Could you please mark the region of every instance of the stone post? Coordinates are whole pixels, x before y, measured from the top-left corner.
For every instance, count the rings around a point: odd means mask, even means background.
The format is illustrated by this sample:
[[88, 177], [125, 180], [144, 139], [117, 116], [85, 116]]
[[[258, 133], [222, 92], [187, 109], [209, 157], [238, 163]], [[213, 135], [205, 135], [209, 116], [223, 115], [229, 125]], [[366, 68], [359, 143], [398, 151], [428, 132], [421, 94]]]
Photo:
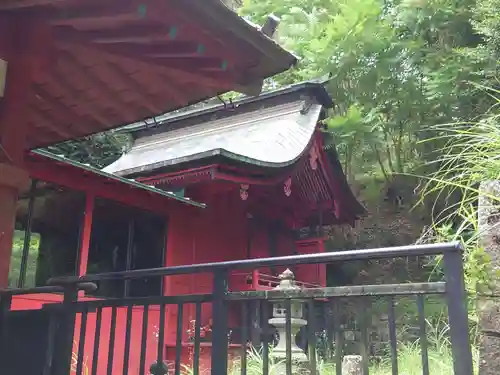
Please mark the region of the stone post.
[[[500, 284], [497, 279], [497, 274], [500, 269], [500, 181], [496, 180], [483, 182], [480, 187], [481, 194], [479, 198], [478, 209], [478, 225], [480, 236], [480, 241], [490, 261], [491, 272], [488, 273], [494, 277], [487, 291], [481, 290], [478, 291], [479, 296], [477, 305], [479, 318], [480, 338], [480, 350], [479, 375], [500, 375], [500, 299], [494, 296], [500, 296]], [[493, 198], [498, 196], [498, 200]]]
[[[273, 318], [269, 319], [269, 324], [273, 326], [278, 330], [279, 338], [279, 342], [272, 352], [272, 356], [276, 361], [276, 363], [280, 363], [280, 367], [277, 371], [277, 375], [286, 374], [286, 363], [285, 365], [287, 341], [286, 330], [286, 310], [284, 301], [276, 301], [273, 306]], [[296, 336], [301, 327], [306, 326], [307, 322], [303, 317], [303, 302], [291, 300], [291, 340], [291, 355], [294, 368], [293, 373], [295, 374], [299, 372], [301, 368], [305, 368], [308, 362], [306, 354], [296, 344]], [[288, 269], [279, 275], [280, 283], [274, 290], [286, 291], [292, 289], [301, 289], [296, 284], [293, 272]]]

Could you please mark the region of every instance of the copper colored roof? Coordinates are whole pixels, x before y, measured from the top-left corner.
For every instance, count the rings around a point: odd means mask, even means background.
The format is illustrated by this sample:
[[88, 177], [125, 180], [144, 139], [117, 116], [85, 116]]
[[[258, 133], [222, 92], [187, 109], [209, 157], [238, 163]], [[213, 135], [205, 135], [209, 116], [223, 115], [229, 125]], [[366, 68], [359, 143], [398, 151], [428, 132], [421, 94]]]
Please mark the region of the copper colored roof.
[[302, 112], [306, 104], [303, 100], [294, 102], [253, 112], [213, 121], [160, 134], [138, 139], [130, 151], [126, 153], [114, 163], [105, 168], [105, 171], [125, 175], [135, 174], [210, 156], [220, 155], [258, 165], [273, 167], [284, 167], [293, 163], [300, 157], [308, 145], [314, 133], [322, 106], [316, 103], [306, 112]]
[[[308, 86], [295, 85], [300, 89], [289, 93], [286, 89], [278, 90], [272, 95], [267, 94], [247, 102], [236, 102], [237, 107], [231, 111], [220, 109], [211, 115], [203, 110], [191, 113], [189, 117], [179, 115], [167, 121], [157, 129], [145, 130], [140, 134], [136, 134], [137, 138], [129, 151], [125, 153], [116, 161], [103, 170], [125, 176], [142, 174], [219, 155], [237, 161], [262, 167], [281, 168], [291, 165], [297, 161], [310, 145], [324, 104], [329, 105], [329, 102], [307, 94]], [[312, 86], [315, 95], [324, 91], [323, 85]]]
[[109, 129], [171, 111], [230, 90], [244, 91], [244, 87], [285, 70], [295, 63], [295, 57], [281, 48], [257, 29], [243, 20], [218, 0], [3, 0], [0, 4], [0, 19], [35, 19], [50, 36], [46, 49], [53, 63], [47, 73], [38, 76], [29, 93], [29, 117], [28, 148], [39, 147]]

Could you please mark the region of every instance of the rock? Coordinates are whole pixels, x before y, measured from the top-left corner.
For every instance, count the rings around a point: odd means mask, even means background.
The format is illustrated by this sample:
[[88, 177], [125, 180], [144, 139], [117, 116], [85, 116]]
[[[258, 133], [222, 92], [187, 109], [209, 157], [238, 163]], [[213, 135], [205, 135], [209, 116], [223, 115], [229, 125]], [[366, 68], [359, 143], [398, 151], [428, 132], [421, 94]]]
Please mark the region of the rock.
[[343, 357], [342, 366], [342, 374], [345, 375], [364, 375], [363, 373], [362, 362], [362, 357], [359, 355], [347, 355]]
[[[480, 346], [479, 375], [496, 375], [500, 373], [500, 357], [498, 353], [500, 349], [500, 300], [487, 294], [499, 295], [500, 291], [500, 285], [496, 277], [491, 281], [487, 291], [479, 290], [479, 296], [477, 305], [479, 318], [479, 327], [481, 332], [480, 339]], [[491, 196], [500, 197], [500, 181], [486, 181], [481, 184], [480, 189], [484, 194], [479, 197], [478, 208], [478, 221], [481, 243], [491, 262], [489, 265], [490, 269], [489, 275], [495, 275], [500, 269], [500, 205], [498, 201], [490, 198]]]

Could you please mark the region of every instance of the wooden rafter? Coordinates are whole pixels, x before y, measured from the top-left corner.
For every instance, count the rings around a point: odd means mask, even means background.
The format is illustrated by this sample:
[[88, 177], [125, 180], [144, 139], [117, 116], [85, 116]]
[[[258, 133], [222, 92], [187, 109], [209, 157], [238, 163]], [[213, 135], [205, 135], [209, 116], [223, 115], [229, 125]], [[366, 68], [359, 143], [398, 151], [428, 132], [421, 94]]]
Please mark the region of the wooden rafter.
[[135, 22], [150, 18], [147, 5], [133, 0], [122, 0], [118, 3], [104, 0], [103, 2], [81, 2], [77, 3], [72, 7], [59, 7], [45, 8], [43, 12], [39, 12], [39, 16], [42, 17], [53, 26], [72, 26], [81, 28], [90, 27], [109, 27], [109, 25], [120, 23]]
[[120, 54], [113, 50], [116, 48], [110, 48], [101, 44], [90, 44], [78, 43], [78, 46], [73, 47], [66, 43], [59, 43], [63, 50], [84, 48], [89, 53], [93, 51], [101, 52], [100, 55], [109, 54], [109, 56], [114, 56], [142, 62], [150, 66], [155, 66], [160, 69], [172, 71], [179, 79], [183, 79], [187, 81], [196, 82], [209, 87], [234, 87], [237, 80], [233, 75], [231, 71], [224, 71], [221, 69], [215, 72], [211, 71], [204, 71], [199, 67], [189, 65], [192, 63], [186, 60], [180, 61], [174, 59], [164, 58], [161, 59], [139, 55], [142, 57], [137, 58], [134, 50], [127, 50], [120, 48]]
[[[33, 67], [27, 93], [31, 108], [26, 120], [40, 135], [40, 142], [36, 136], [29, 135], [27, 147], [40, 147], [150, 118], [214, 96], [230, 90], [240, 91], [250, 81], [258, 81], [290, 66], [293, 60], [292, 56], [283, 52], [272, 43], [268, 43], [272, 53], [264, 54], [252, 47], [252, 41], [260, 40], [258, 32], [216, 2], [201, 6], [194, 3], [188, 6], [181, 1], [149, 0], [4, 0], [0, 2], [0, 54], [9, 60], [22, 53], [22, 59], [29, 60]], [[248, 72], [256, 66], [258, 71], [256, 79]], [[212, 7], [216, 13], [208, 13], [207, 9]], [[34, 35], [29, 41], [23, 39], [28, 35]], [[221, 22], [227, 17], [228, 25]]]

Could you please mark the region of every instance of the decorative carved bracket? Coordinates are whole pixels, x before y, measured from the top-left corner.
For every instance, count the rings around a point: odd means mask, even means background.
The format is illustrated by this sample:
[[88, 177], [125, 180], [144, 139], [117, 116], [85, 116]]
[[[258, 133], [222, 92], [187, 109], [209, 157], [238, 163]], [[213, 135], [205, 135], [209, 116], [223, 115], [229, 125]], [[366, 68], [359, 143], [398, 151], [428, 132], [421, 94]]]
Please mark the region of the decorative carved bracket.
[[318, 166], [318, 160], [319, 156], [316, 144], [314, 144], [311, 148], [309, 154], [309, 159], [310, 165], [312, 170], [317, 170]]
[[289, 197], [290, 196], [292, 192], [291, 188], [292, 180], [290, 176], [284, 183], [284, 192], [287, 197]]
[[240, 196], [241, 200], [245, 201], [247, 200], [249, 195], [248, 191], [249, 189], [249, 185], [247, 184], [241, 184], [240, 187]]

